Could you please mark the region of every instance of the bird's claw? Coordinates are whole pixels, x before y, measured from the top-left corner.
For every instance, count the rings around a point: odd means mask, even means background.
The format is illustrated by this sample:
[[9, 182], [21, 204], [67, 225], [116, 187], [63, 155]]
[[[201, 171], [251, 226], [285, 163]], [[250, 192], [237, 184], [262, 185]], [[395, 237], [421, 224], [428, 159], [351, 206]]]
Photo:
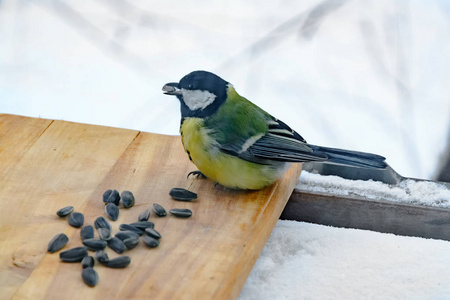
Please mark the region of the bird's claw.
[[196, 171], [192, 171], [188, 173], [187, 177], [188, 179], [190, 175], [192, 175], [196, 177], [198, 179], [205, 179], [207, 178], [201, 171], [197, 170]]

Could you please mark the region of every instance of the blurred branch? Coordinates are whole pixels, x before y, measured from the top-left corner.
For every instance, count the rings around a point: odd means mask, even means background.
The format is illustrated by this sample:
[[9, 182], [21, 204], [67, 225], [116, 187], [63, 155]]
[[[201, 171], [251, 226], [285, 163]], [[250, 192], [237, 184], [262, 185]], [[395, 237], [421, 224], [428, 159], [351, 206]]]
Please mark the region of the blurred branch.
[[220, 69], [229, 68], [233, 66], [240, 66], [242, 58], [254, 60], [279, 44], [291, 34], [297, 32], [300, 26], [299, 32], [305, 37], [311, 39], [317, 30], [321, 21], [333, 11], [342, 6], [342, 5], [349, 0], [325, 0], [311, 8], [298, 14], [282, 23], [259, 39], [237, 54], [227, 59], [220, 67]]
[[35, 1], [32, 2], [52, 11], [64, 22], [71, 26], [75, 29], [92, 44], [98, 48], [103, 52], [136, 71], [149, 75], [152, 70], [145, 60], [141, 57], [130, 52], [127, 48], [113, 40], [108, 35], [98, 28], [82, 15], [65, 2], [57, 0], [52, 0], [51, 2], [54, 6], [47, 5], [42, 1]]
[[305, 21], [302, 26], [300, 30], [300, 34], [307, 39], [311, 39], [315, 35], [326, 16], [333, 12], [345, 4], [349, 0], [327, 0], [329, 1], [324, 1], [318, 4], [318, 5], [311, 9], [307, 16]]
[[102, 4], [106, 6], [115, 13], [115, 15], [128, 21], [129, 22], [141, 27], [153, 29], [158, 29], [170, 32], [174, 28], [180, 28], [198, 31], [198, 35], [206, 34], [211, 28], [206, 29], [197, 25], [173, 17], [169, 14], [163, 15], [152, 12], [135, 5], [126, 0], [99, 0]]

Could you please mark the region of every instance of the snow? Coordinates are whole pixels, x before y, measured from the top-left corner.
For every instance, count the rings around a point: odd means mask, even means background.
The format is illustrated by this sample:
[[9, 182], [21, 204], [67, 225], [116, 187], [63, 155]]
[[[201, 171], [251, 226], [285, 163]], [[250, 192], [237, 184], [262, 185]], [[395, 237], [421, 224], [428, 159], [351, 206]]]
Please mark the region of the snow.
[[[420, 1], [382, 0], [321, 2], [317, 0], [230, 1], [104, 1], [49, 0], [29, 1], [2, 0], [0, 4], [0, 112], [134, 129], [164, 134], [179, 134], [179, 104], [174, 98], [163, 95], [161, 89], [165, 83], [178, 80], [190, 71], [201, 69], [212, 71], [232, 83], [238, 92], [286, 123], [313, 144], [371, 152], [385, 156], [389, 164], [403, 176], [432, 179], [446, 142], [450, 120], [450, 17], [450, 7], [447, 0]], [[448, 299], [450, 294], [450, 242], [397, 236], [366, 231], [335, 228], [295, 222], [279, 221], [239, 296], [240, 300], [255, 299]], [[442, 207], [449, 207], [448, 191], [433, 183], [407, 181], [395, 187], [373, 182], [346, 181], [339, 178], [303, 173], [298, 188], [315, 192], [329, 192]], [[321, 3], [333, 3], [328, 8]]]
[[418, 181], [411, 179], [404, 180], [399, 185], [390, 185], [377, 181], [349, 180], [336, 176], [324, 176], [303, 171], [297, 184], [296, 188], [302, 191], [308, 192], [323, 193], [339, 195], [349, 195], [360, 196], [368, 199], [379, 200], [383, 200], [413, 204], [439, 207], [450, 208], [450, 191], [446, 185], [435, 182], [425, 181]]
[[306, 223], [280, 220], [275, 228], [242, 290], [238, 299], [243, 300], [325, 299], [448, 299], [450, 294], [450, 285], [448, 281], [450, 277], [450, 243], [445, 241], [405, 237], [353, 229], [342, 229]]
[[[399, 236], [363, 230], [337, 228], [301, 222], [279, 220], [245, 284], [239, 296], [239, 300], [309, 299], [448, 299], [450, 294], [450, 285], [447, 280], [450, 275], [450, 245], [448, 241]], [[445, 185], [425, 181], [405, 180], [399, 185], [395, 186], [373, 181], [349, 180], [334, 176], [324, 176], [303, 171], [296, 188], [305, 192], [361, 196], [369, 199], [395, 201], [406, 203], [450, 208], [450, 191]]]

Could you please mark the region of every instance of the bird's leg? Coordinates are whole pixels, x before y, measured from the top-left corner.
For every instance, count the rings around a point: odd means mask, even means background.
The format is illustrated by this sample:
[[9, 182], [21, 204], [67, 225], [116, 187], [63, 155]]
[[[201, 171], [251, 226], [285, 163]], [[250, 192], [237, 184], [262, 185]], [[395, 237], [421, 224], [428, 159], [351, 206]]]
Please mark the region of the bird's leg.
[[197, 170], [196, 171], [192, 171], [188, 173], [187, 177], [188, 179], [190, 175], [192, 175], [196, 177], [198, 179], [205, 179], [207, 178], [201, 171]]

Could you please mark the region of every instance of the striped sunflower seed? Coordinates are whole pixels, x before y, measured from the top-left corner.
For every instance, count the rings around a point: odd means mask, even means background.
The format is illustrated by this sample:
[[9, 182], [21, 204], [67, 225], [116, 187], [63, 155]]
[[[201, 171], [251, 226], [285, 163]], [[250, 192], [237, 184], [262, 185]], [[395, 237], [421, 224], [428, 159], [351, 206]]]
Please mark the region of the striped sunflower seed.
[[99, 278], [97, 273], [93, 268], [89, 267], [83, 269], [81, 274], [83, 280], [88, 286], [93, 287], [98, 283]]
[[106, 228], [110, 230], [111, 232], [111, 226], [107, 220], [104, 217], [100, 216], [94, 221], [94, 225], [96, 229], [102, 228]]
[[103, 195], [103, 201], [105, 204], [110, 203], [112, 203], [118, 206], [120, 202], [120, 196], [118, 191], [116, 190], [112, 190], [108, 189], [110, 190], [105, 191]]
[[169, 212], [173, 215], [177, 217], [184, 218], [190, 218], [188, 217], [192, 216], [192, 211], [188, 209], [178, 209], [174, 208], [176, 209], [171, 209]]
[[80, 236], [82, 240], [94, 238], [94, 230], [93, 226], [89, 225], [85, 226], [84, 225], [80, 231]]
[[161, 238], [161, 234], [159, 232], [152, 228], [146, 228], [145, 231], [145, 233], [151, 237], [156, 238], [154, 239], [159, 239]]
[[101, 240], [108, 240], [110, 237], [110, 230], [107, 228], [99, 228], [98, 230], [98, 234]]
[[159, 204], [155, 203], [153, 205], [153, 210], [156, 214], [157, 215], [160, 217], [166, 216], [167, 214], [166, 210]]
[[60, 233], [53, 237], [48, 244], [48, 252], [54, 253], [62, 248], [68, 243], [69, 239], [64, 233]]
[[148, 220], [150, 216], [150, 209], [148, 209], [144, 211], [138, 216], [138, 221], [148, 221]]
[[56, 213], [59, 217], [63, 218], [67, 216], [68, 215], [73, 212], [74, 208], [73, 206], [68, 206], [63, 208], [62, 208], [57, 211]]
[[130, 224], [130, 225], [135, 227], [143, 231], [147, 228], [154, 228], [154, 226], [155, 226], [153, 222], [146, 221], [143, 221], [139, 222], [135, 222]]
[[128, 266], [130, 264], [131, 260], [129, 256], [124, 255], [110, 260], [104, 263], [105, 266], [111, 268], [124, 268]]
[[82, 213], [78, 212], [74, 212], [70, 214], [68, 219], [68, 223], [72, 226], [77, 228], [81, 227], [84, 223], [84, 216]]
[[99, 250], [101, 251], [96, 251], [95, 254], [97, 261], [103, 264], [107, 262], [109, 259], [108, 255], [107, 254], [104, 250]]
[[121, 197], [122, 203], [125, 208], [129, 208], [133, 206], [134, 206], [135, 202], [135, 198], [131, 191], [123, 191], [121, 195]]
[[82, 241], [83, 245], [85, 245], [89, 251], [97, 251], [102, 250], [106, 248], [107, 243], [106, 241], [94, 238], [90, 238], [92, 239], [86, 239]]
[[81, 262], [84, 257], [88, 255], [87, 248], [85, 247], [77, 247], [60, 253], [60, 259], [65, 262]]
[[120, 254], [121, 254], [128, 249], [127, 248], [124, 243], [123, 241], [116, 237], [112, 237], [114, 238], [109, 239], [107, 243], [110, 248], [117, 253]]
[[143, 238], [144, 243], [149, 247], [152, 248], [158, 247], [159, 245], [159, 241], [156, 239], [148, 235], [144, 235]]
[[137, 233], [138, 235], [142, 235], [144, 231], [132, 225], [128, 224], [122, 224], [119, 226], [119, 230], [124, 231], [131, 231]]
[[138, 245], [140, 241], [139, 236], [135, 236], [137, 237], [130, 237], [122, 241], [128, 250], [130, 250], [134, 248]]
[[126, 231], [120, 231], [115, 234], [115, 238], [116, 237], [123, 241], [129, 238], [138, 238], [139, 240], [139, 234], [135, 233], [137, 232], [130, 231], [124, 230]]
[[183, 201], [191, 201], [195, 199], [197, 199], [197, 194], [183, 188], [172, 188], [169, 193], [169, 194], [174, 200]]
[[82, 259], [81, 264], [83, 269], [88, 268], [93, 268], [95, 263], [95, 261], [93, 257], [91, 256], [86, 256]]
[[118, 206], [117, 206], [113, 203], [108, 203], [105, 207], [106, 214], [107, 214], [109, 218], [113, 221], [115, 221], [118, 219], [119, 215], [119, 210]]

